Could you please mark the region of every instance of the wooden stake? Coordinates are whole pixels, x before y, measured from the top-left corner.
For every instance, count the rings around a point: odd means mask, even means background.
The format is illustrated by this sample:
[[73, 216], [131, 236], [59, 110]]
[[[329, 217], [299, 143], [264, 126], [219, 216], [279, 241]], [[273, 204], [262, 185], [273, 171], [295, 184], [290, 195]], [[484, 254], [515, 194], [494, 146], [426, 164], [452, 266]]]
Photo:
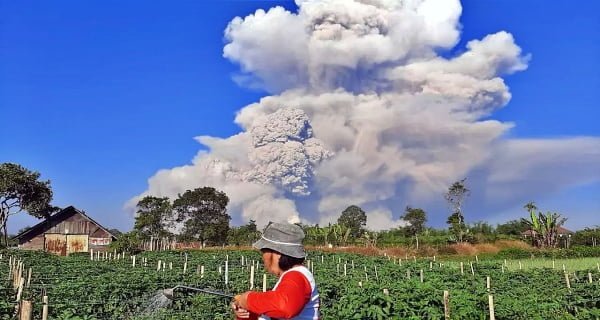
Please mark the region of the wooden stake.
[[588, 280], [590, 284], [591, 282], [592, 284], [593, 280], [591, 272], [588, 272]]
[[564, 273], [566, 284], [567, 288], [570, 289], [571, 289], [570, 282], [569, 278], [568, 273]]
[[389, 295], [389, 290], [385, 288], [383, 290], [383, 294], [385, 295]]
[[492, 294], [488, 296], [489, 304], [489, 308], [490, 320], [495, 320], [494, 303]]
[[490, 276], [487, 276], [486, 279], [486, 287], [489, 292], [491, 285], [491, 280]]
[[204, 276], [204, 274], [205, 268], [203, 264], [200, 268], [200, 275], [202, 279]]
[[449, 291], [444, 290], [446, 291], [443, 292], [443, 296], [444, 314], [444, 318], [445, 320], [449, 320], [450, 319], [450, 315], [449, 296]]
[[343, 266], [344, 273], [344, 277], [348, 276], [347, 275], [347, 266], [345, 262]]
[[44, 295], [43, 298], [42, 318], [42, 320], [47, 320], [48, 316], [48, 296]]
[[464, 267], [463, 262], [460, 262], [460, 267], [461, 275], [464, 275]]
[[420, 269], [420, 282], [423, 283], [424, 281], [424, 276], [423, 269]]
[[475, 275], [474, 270], [473, 264], [474, 263], [470, 262], [470, 266], [472, 275], [474, 276]]
[[20, 316], [19, 319], [22, 320], [31, 320], [32, 318], [32, 305], [31, 301], [25, 300], [23, 300], [21, 304]]

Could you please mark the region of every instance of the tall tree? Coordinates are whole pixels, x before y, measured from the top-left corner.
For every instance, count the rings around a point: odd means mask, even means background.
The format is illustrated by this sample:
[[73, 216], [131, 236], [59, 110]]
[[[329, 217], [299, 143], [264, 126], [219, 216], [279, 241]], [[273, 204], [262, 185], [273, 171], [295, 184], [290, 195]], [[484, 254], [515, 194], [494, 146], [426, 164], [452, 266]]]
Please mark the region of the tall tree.
[[338, 224], [350, 229], [350, 235], [355, 238], [360, 237], [366, 225], [367, 217], [365, 212], [359, 207], [355, 205], [351, 205], [344, 210], [341, 214], [337, 221]]
[[146, 196], [138, 202], [134, 227], [142, 239], [147, 239], [151, 237], [163, 237], [169, 234], [167, 229], [169, 228], [172, 215], [172, 206], [169, 198], [165, 197], [160, 198], [152, 196]]
[[49, 180], [43, 181], [39, 180], [40, 174], [37, 172], [29, 170], [20, 165], [12, 163], [2, 163], [0, 166], [0, 228], [2, 228], [4, 237], [4, 244], [8, 246], [7, 227], [9, 217], [24, 211], [37, 218], [42, 218], [47, 217], [60, 209], [50, 205], [53, 195]]
[[177, 222], [183, 223], [183, 234], [199, 240], [204, 245], [207, 241], [216, 244], [222, 244], [226, 242], [229, 228], [229, 222], [231, 218], [227, 213], [227, 207], [229, 199], [225, 193], [214, 188], [210, 187], [203, 187], [192, 190], [188, 190], [184, 193], [179, 195], [177, 199], [173, 202], [173, 207], [177, 217]]
[[467, 197], [470, 195], [470, 190], [466, 186], [466, 178], [459, 181], [454, 182], [449, 188], [444, 197], [451, 207], [452, 212], [447, 221], [450, 226], [450, 230], [454, 235], [458, 242], [462, 242], [467, 231], [464, 216], [462, 210], [462, 206]]
[[426, 214], [424, 210], [419, 208], [414, 208], [407, 206], [404, 213], [400, 218], [409, 223], [409, 225], [405, 227], [407, 231], [410, 236], [415, 236], [419, 234], [424, 230], [426, 221], [427, 221]]

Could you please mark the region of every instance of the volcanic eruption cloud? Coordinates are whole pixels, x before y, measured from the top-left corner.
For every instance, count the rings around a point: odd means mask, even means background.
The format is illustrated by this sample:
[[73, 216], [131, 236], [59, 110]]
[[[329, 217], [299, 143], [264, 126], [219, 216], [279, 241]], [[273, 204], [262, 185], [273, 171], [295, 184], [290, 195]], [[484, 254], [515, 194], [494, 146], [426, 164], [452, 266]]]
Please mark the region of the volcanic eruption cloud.
[[510, 33], [502, 31], [471, 40], [452, 57], [444, 57], [439, 52], [450, 52], [459, 43], [461, 3], [453, 0], [297, 0], [297, 13], [278, 7], [231, 20], [225, 31], [224, 57], [239, 65], [242, 71], [233, 79], [241, 85], [262, 88], [272, 94], [239, 110], [234, 121], [243, 129], [239, 134], [226, 138], [203, 136], [195, 138], [208, 149], [201, 150], [189, 165], [161, 170], [149, 179], [148, 190], [129, 201], [134, 204], [143, 195], [175, 197], [186, 190], [208, 185], [226, 192], [230, 198], [229, 214], [242, 221], [253, 219], [261, 226], [270, 220], [324, 224], [335, 220], [344, 208], [352, 204], [361, 206], [368, 214], [368, 227], [375, 230], [394, 227], [404, 223], [397, 218], [406, 205], [427, 208], [431, 220], [444, 220], [448, 213], [442, 196], [452, 182], [466, 177], [471, 190], [470, 207], [477, 218], [484, 219], [541, 195], [578, 185], [600, 181], [600, 139], [596, 137], [578, 137], [554, 139], [516, 139], [505, 136], [514, 124], [490, 119], [490, 115], [510, 102], [511, 94], [502, 77], [527, 69], [530, 57], [521, 50]]

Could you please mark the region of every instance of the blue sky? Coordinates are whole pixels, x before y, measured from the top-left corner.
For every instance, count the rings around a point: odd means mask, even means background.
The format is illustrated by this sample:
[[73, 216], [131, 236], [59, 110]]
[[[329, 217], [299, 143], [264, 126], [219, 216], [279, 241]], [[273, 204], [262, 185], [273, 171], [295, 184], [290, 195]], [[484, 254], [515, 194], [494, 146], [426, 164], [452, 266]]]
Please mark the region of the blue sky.
[[[294, 2], [263, 1], [87, 1], [83, 2], [67, 1], [40, 2], [0, 0], [0, 111], [4, 119], [0, 128], [0, 162], [15, 162], [42, 173], [42, 177], [51, 180], [57, 206], [73, 205], [86, 211], [106, 226], [129, 230], [134, 219], [122, 209], [125, 201], [147, 189], [147, 179], [160, 169], [183, 165], [190, 161], [201, 147], [192, 137], [200, 135], [226, 137], [240, 131], [233, 121], [236, 111], [248, 104], [256, 101], [267, 93], [239, 87], [230, 79], [239, 68], [222, 57], [224, 29], [233, 17], [247, 15], [258, 9], [281, 5], [295, 11]], [[511, 137], [524, 138], [579, 136], [600, 136], [598, 101], [600, 97], [600, 3], [596, 1], [560, 1], [463, 0], [462, 39], [455, 52], [462, 50], [466, 42], [500, 30], [511, 32], [524, 52], [533, 55], [528, 70], [506, 77], [513, 98], [507, 106], [493, 115], [493, 119], [514, 122], [517, 126], [509, 132]], [[600, 185], [596, 183], [550, 195], [544, 199], [535, 199], [543, 209], [590, 212], [600, 216]], [[23, 215], [12, 219], [9, 228], [13, 232], [36, 221]], [[571, 222], [572, 227], [583, 227], [583, 222]]]

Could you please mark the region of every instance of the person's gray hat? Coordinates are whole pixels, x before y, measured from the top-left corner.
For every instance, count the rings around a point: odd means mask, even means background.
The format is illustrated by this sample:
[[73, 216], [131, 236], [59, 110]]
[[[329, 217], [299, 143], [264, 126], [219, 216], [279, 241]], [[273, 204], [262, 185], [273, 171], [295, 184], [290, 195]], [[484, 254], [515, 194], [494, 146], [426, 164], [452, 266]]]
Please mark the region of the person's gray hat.
[[253, 247], [259, 249], [270, 249], [291, 257], [298, 258], [305, 258], [305, 253], [302, 241], [304, 239], [305, 235], [301, 227], [293, 224], [285, 223], [272, 223], [267, 226], [263, 233], [261, 238], [253, 244]]

